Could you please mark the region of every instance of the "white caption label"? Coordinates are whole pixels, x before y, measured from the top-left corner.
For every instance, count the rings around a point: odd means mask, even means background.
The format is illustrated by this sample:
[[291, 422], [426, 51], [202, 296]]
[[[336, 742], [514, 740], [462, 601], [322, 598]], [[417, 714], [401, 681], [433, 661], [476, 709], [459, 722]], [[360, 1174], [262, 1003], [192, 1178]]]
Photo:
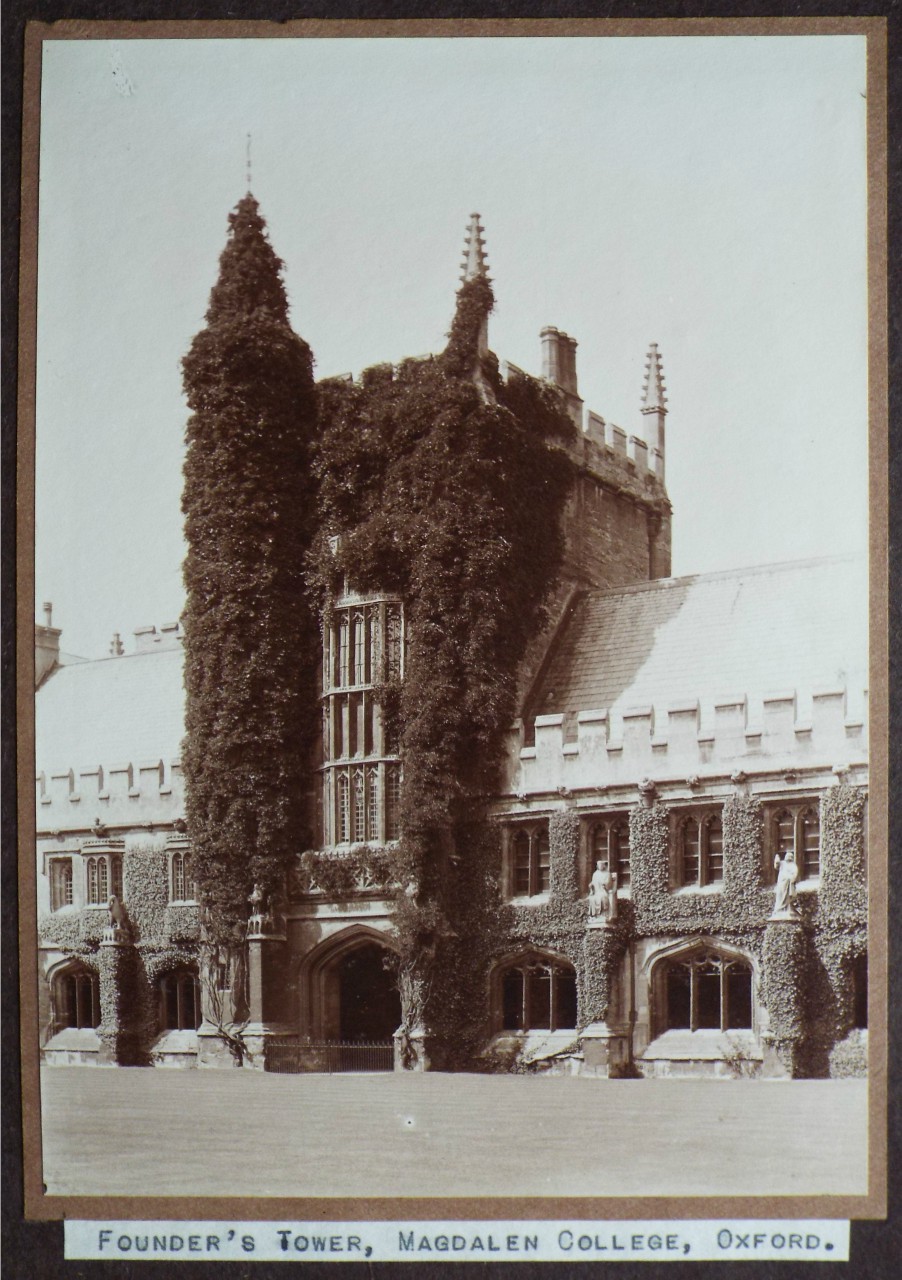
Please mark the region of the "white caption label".
[[416, 1259], [572, 1261], [576, 1259], [617, 1260], [778, 1260], [848, 1261], [849, 1221], [829, 1220], [775, 1221], [749, 1220], [685, 1221], [427, 1221], [359, 1222], [109, 1221], [65, 1221], [65, 1258], [84, 1260], [257, 1260], [412, 1261]]

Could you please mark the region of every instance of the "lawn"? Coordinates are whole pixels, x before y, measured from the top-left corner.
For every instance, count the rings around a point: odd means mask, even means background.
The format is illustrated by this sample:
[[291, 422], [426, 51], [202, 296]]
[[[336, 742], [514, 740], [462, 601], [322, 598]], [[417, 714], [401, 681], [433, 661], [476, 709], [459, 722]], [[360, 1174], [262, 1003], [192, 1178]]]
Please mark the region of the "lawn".
[[416, 1074], [286, 1076], [245, 1071], [56, 1067], [42, 1069], [44, 1177], [50, 1195], [394, 1196], [560, 1196], [864, 1194], [866, 1187], [866, 1081], [603, 1080], [588, 1078]]

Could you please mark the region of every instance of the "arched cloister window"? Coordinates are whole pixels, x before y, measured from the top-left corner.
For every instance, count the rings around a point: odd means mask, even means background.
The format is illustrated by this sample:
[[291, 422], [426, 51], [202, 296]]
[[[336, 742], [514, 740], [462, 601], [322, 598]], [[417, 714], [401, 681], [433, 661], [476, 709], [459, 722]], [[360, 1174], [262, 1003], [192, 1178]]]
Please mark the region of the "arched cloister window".
[[196, 971], [185, 968], [170, 971], [161, 977], [158, 985], [161, 1007], [161, 1022], [164, 1030], [196, 1030], [201, 1021], [200, 988]]
[[661, 1030], [717, 1030], [750, 1029], [753, 1024], [752, 993], [752, 969], [750, 963], [740, 958], [726, 955], [710, 947], [698, 947], [693, 950], [662, 960], [656, 978], [657, 997], [661, 1004]]
[[51, 990], [54, 1032], [69, 1028], [96, 1028], [101, 1020], [99, 984], [98, 975], [83, 965], [79, 964], [68, 967], [54, 977]]
[[499, 974], [501, 1029], [515, 1031], [575, 1029], [577, 1013], [576, 976], [573, 967], [567, 962], [537, 955], [527, 955], [506, 966]]

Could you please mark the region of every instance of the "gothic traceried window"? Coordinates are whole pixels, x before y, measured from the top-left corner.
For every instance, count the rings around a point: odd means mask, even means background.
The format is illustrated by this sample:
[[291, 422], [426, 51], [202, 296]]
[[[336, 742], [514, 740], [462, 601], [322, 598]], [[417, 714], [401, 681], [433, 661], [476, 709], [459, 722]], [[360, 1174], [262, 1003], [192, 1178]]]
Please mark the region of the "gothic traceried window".
[[323, 784], [324, 843], [335, 845], [392, 840], [398, 838], [400, 814], [400, 772], [397, 742], [390, 739], [390, 718], [382, 715], [378, 687], [385, 680], [403, 673], [403, 610], [400, 602], [377, 599], [357, 602], [335, 605], [323, 626], [324, 708], [324, 743]]
[[574, 1029], [576, 1025], [577, 1007], [575, 970], [567, 962], [530, 954], [505, 967], [500, 976], [500, 1029], [514, 1031]]
[[723, 955], [712, 948], [701, 948], [665, 961], [659, 981], [664, 1017], [663, 1030], [729, 1030], [750, 1029], [753, 1023], [752, 1004], [752, 970], [748, 961]]
[[201, 1021], [200, 990], [197, 974], [193, 970], [179, 969], [168, 973], [160, 980], [159, 987], [161, 999], [161, 1021], [164, 1030], [196, 1030]]
[[85, 1029], [97, 1027], [101, 1020], [99, 981], [96, 973], [79, 964], [68, 968], [54, 978], [51, 989], [54, 1033], [67, 1028]]

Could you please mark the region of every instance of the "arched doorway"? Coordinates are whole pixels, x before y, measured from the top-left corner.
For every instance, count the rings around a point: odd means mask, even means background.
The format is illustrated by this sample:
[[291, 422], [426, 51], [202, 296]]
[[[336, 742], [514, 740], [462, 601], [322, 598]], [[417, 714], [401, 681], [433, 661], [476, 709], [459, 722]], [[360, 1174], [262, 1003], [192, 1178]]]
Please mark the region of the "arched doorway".
[[338, 1038], [342, 1041], [389, 1041], [401, 1023], [401, 1002], [394, 975], [386, 963], [390, 954], [376, 942], [367, 941], [341, 956], [336, 967], [338, 1006]]
[[377, 1041], [390, 1042], [402, 1021], [396, 975], [391, 963], [394, 952], [391, 939], [369, 925], [355, 922], [324, 940], [301, 960], [298, 972], [298, 1029], [304, 1042]]

